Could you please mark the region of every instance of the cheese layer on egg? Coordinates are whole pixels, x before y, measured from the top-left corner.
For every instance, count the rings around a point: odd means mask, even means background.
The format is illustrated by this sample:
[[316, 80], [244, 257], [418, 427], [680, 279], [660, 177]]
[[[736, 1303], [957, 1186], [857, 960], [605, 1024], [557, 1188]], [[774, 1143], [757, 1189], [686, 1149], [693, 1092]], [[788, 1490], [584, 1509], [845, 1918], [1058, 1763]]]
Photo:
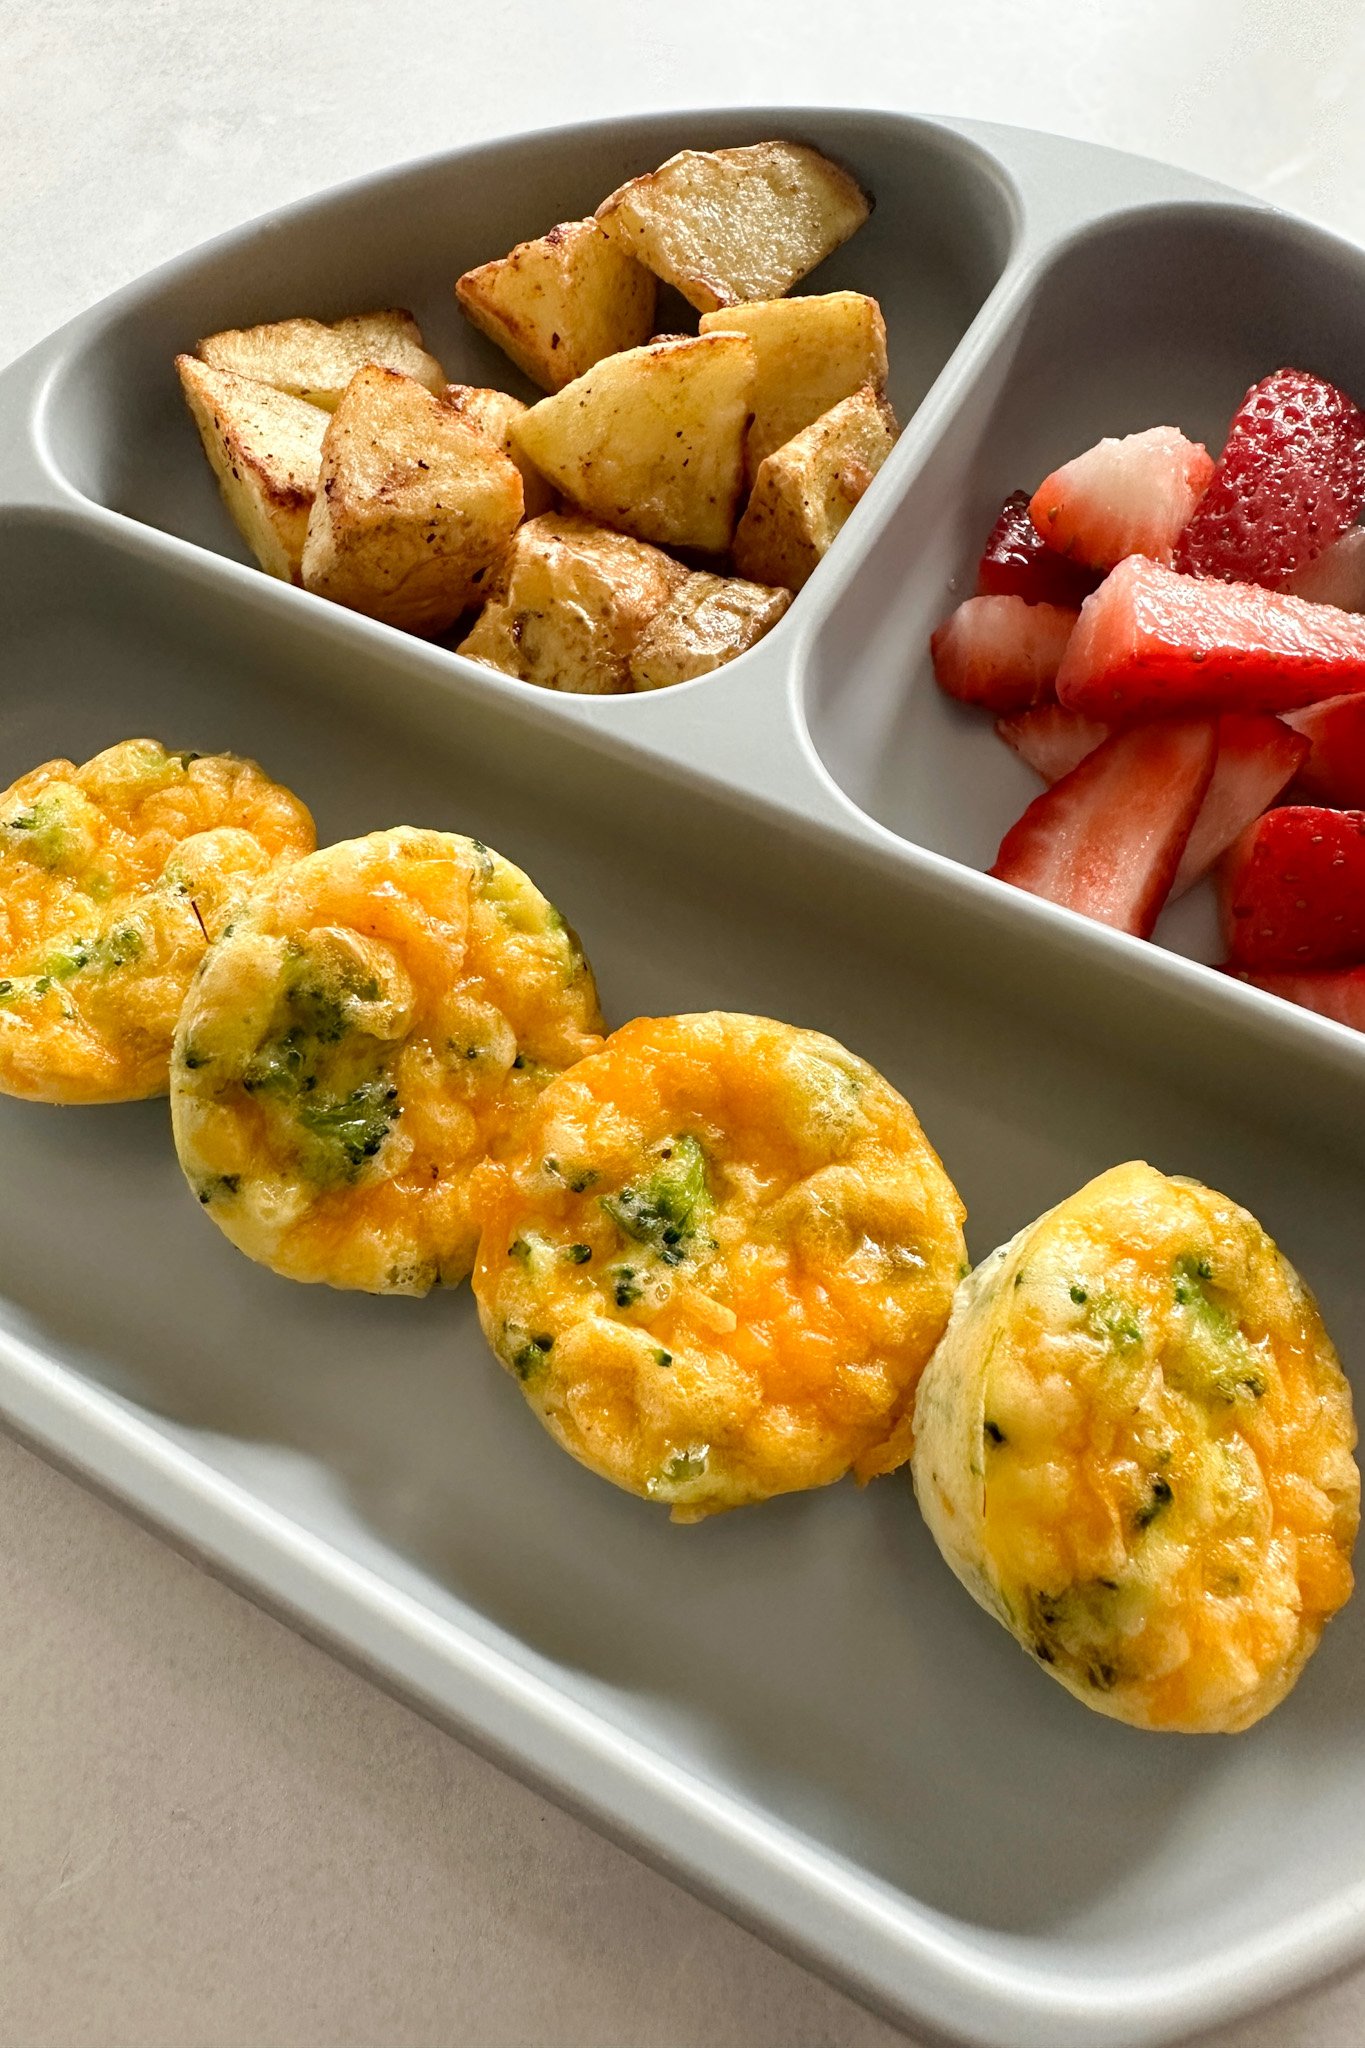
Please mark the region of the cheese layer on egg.
[[229, 755], [170, 753], [156, 741], [136, 738], [113, 746], [80, 767], [55, 759], [19, 779], [0, 798], [0, 1091], [57, 1103], [116, 1102], [165, 1093], [175, 1021], [194, 970], [247, 888], [316, 844], [312, 820], [303, 804], [249, 761]]
[[964, 1259], [961, 1203], [910, 1107], [880, 1074], [827, 1036], [757, 1017], [717, 1013], [635, 1021], [544, 1091], [515, 1153], [491, 1181], [474, 1287], [486, 1334], [549, 1429], [574, 1457], [623, 1488], [665, 1503], [686, 1520], [855, 1474], [864, 1479], [905, 1462], [915, 1382], [944, 1328]]
[[1236, 1203], [1200, 1184], [1131, 1162], [1102, 1175], [990, 1256], [962, 1287], [949, 1329], [922, 1381], [916, 1407], [915, 1487], [929, 1526], [955, 1573], [1054, 1677], [1096, 1710], [1144, 1728], [1207, 1732], [1242, 1730], [1288, 1693], [1330, 1618], [1350, 1595], [1360, 1492], [1350, 1391], [1311, 1294], [1258, 1222]]
[[574, 933], [524, 874], [475, 839], [399, 827], [323, 849], [269, 879], [249, 900], [205, 958], [182, 1013], [172, 1061], [172, 1122], [181, 1164], [201, 1203], [238, 1248], [287, 1277], [380, 1293], [420, 1294], [468, 1275], [478, 1237], [470, 1189], [479, 1164], [504, 1152], [547, 1081], [600, 1044], [601, 1020], [593, 978]]

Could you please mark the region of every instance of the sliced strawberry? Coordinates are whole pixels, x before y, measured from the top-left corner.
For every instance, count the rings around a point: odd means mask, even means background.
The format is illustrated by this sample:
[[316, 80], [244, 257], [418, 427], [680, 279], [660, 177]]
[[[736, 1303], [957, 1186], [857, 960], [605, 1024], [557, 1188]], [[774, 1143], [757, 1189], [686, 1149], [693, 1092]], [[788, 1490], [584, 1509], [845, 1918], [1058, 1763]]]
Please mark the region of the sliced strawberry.
[[1175, 428], [1163, 425], [1119, 439], [1107, 437], [1051, 474], [1034, 494], [1029, 510], [1034, 525], [1051, 548], [1094, 568], [1109, 569], [1131, 554], [1144, 554], [1169, 566], [1176, 543], [1190, 521], [1215, 468], [1203, 444], [1192, 443]]
[[1365, 1031], [1365, 967], [1350, 967], [1343, 969], [1312, 970], [1301, 972], [1253, 972], [1233, 970], [1239, 978], [1265, 991], [1325, 1016], [1358, 1031]]
[[1285, 367], [1250, 389], [1234, 417], [1212, 480], [1177, 547], [1176, 566], [1189, 573], [1279, 587], [1291, 572], [1321, 553], [1358, 520], [1365, 505], [1365, 415], [1345, 393], [1311, 373]]
[[1049, 785], [1065, 777], [1110, 734], [1110, 727], [1056, 704], [1045, 704], [996, 720], [996, 729], [1002, 739]]
[[1055, 684], [1061, 703], [1092, 717], [1129, 720], [1170, 713], [1286, 710], [1330, 696], [1365, 689], [1365, 619], [1245, 584], [1232, 584], [1175, 574], [1138, 555], [1118, 566], [1084, 605]]
[[1248, 828], [1228, 855], [1223, 874], [1223, 918], [1230, 959], [1235, 967], [1255, 970], [1336, 967], [1365, 961], [1365, 811], [1336, 811], [1313, 806], [1288, 806], [1270, 811]]
[[932, 636], [931, 649], [936, 677], [945, 692], [958, 700], [1001, 712], [1020, 710], [1053, 697], [1056, 674], [1078, 615], [1073, 611], [1045, 604], [1031, 605], [1016, 596], [984, 596], [965, 600]]
[[1157, 723], [1119, 733], [1102, 743], [1068, 775], [1036, 799], [1006, 835], [990, 874], [1136, 936], [1149, 936], [1164, 903], [1212, 775], [1216, 751], [1216, 724], [1212, 718]]
[[1282, 586], [1286, 592], [1312, 602], [1331, 604], [1348, 612], [1365, 612], [1365, 527], [1352, 526], [1319, 554], [1294, 571]]
[[1047, 545], [1033, 523], [1029, 511], [1029, 494], [1020, 490], [1006, 499], [989, 536], [978, 569], [978, 593], [985, 595], [1015, 595], [1031, 603], [1047, 603], [1076, 609], [1097, 585], [1098, 574], [1068, 560]]
[[1267, 714], [1228, 713], [1218, 720], [1218, 751], [1213, 776], [1183, 854], [1171, 891], [1173, 900], [1202, 878], [1242, 832], [1276, 800], [1308, 757], [1308, 743], [1279, 719]]
[[1310, 742], [1310, 753], [1298, 773], [1298, 791], [1319, 804], [1349, 808], [1365, 808], [1365, 693], [1332, 698], [1285, 715], [1285, 722]]

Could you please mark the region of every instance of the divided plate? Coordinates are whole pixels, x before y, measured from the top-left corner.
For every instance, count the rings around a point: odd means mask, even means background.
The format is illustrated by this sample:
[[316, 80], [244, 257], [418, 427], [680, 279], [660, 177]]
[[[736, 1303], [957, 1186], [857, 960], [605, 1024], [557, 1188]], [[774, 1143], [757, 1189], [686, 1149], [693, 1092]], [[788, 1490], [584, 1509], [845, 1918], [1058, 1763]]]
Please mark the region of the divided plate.
[[[1017, 761], [932, 687], [926, 634], [968, 582], [979, 539], [1002, 496], [1097, 436], [1168, 419], [1215, 441], [1247, 383], [1286, 360], [1365, 389], [1365, 258], [1329, 237], [1172, 170], [1019, 131], [867, 113], [769, 109], [623, 120], [476, 148], [365, 181], [222, 240], [85, 314], [0, 377], [0, 777], [147, 730], [176, 745], [250, 752], [313, 806], [324, 841], [401, 821], [475, 832], [525, 866], [582, 931], [610, 1019], [715, 1006], [764, 1012], [836, 1033], [911, 1098], [967, 1201], [977, 1257], [1100, 1169], [1134, 1155], [1220, 1186], [1255, 1210], [1307, 1274], [1353, 1370], [1365, 1300], [1365, 1046], [1340, 1029], [1208, 972], [1207, 908], [1172, 919], [1171, 952], [1106, 931], [976, 873], [1035, 786]], [[1153, 1738], [1085, 1714], [961, 1594], [921, 1526], [904, 1477], [797, 1497], [686, 1530], [580, 1471], [545, 1437], [480, 1339], [468, 1292], [387, 1302], [294, 1287], [239, 1258], [184, 1195], [161, 1103], [63, 1111], [0, 1103], [0, 1411], [13, 1426], [491, 1753], [885, 2012], [999, 2048], [1106, 2048], [1163, 2040], [1294, 1988], [1365, 1951], [1365, 1605], [1349, 1607], [1285, 1707], [1238, 1739]], [[902, 440], [830, 558], [768, 640], [720, 673], [645, 698], [577, 699], [534, 690], [276, 583], [245, 566], [178, 398], [170, 357], [219, 325], [409, 303], [452, 376], [505, 383], [509, 366], [455, 314], [455, 274], [574, 213], [674, 150], [778, 136], [807, 138], [848, 163], [879, 199], [872, 223], [813, 280], [874, 291], [886, 309]]]

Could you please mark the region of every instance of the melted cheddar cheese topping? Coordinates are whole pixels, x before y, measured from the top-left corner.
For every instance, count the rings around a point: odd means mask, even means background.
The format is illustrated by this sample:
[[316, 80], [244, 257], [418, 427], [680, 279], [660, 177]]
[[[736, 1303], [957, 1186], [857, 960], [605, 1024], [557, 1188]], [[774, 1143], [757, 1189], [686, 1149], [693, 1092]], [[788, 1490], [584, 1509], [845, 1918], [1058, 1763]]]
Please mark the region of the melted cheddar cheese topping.
[[917, 1406], [916, 1486], [929, 1523], [958, 1575], [1051, 1673], [1096, 1709], [1144, 1728], [1237, 1731], [1261, 1717], [1289, 1691], [1328, 1621], [1349, 1596], [1360, 1498], [1350, 1391], [1316, 1307], [1302, 1281], [1252, 1216], [1210, 1188], [1131, 1162], [1101, 1176], [993, 1255], [964, 1287], [948, 1334], [924, 1378]]
[[117, 1102], [165, 1093], [174, 1025], [193, 972], [246, 888], [315, 845], [312, 820], [300, 801], [250, 762], [233, 756], [169, 753], [156, 741], [135, 738], [110, 748], [82, 766], [54, 759], [19, 779], [0, 798], [0, 1091], [31, 1099], [63, 1103]]
[[172, 1070], [172, 1119], [181, 1165], [206, 1210], [239, 1248], [287, 1277], [380, 1293], [420, 1294], [468, 1274], [478, 1236], [471, 1189], [478, 1166], [506, 1151], [548, 1080], [599, 1045], [601, 1021], [594, 982], [575, 935], [524, 874], [476, 840], [399, 827], [321, 850], [266, 881], [210, 950], [191, 988], [177, 1033]]
[[716, 1013], [634, 1021], [543, 1092], [515, 1154], [489, 1176], [475, 1291], [488, 1339], [560, 1444], [601, 1475], [689, 1520], [781, 1493], [891, 1470], [910, 1454], [909, 1414], [918, 1375], [943, 1330], [964, 1258], [961, 1203], [909, 1106], [876, 1071], [826, 1036], [760, 1018]]

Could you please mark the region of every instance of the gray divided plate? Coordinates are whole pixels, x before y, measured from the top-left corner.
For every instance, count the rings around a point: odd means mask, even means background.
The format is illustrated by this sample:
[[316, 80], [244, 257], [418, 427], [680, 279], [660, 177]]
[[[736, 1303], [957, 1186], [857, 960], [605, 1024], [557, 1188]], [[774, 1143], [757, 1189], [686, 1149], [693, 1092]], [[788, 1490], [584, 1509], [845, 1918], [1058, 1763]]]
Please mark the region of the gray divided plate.
[[[623, 120], [497, 143], [372, 178], [231, 235], [84, 314], [0, 378], [2, 775], [148, 731], [175, 745], [249, 752], [305, 796], [327, 841], [400, 821], [475, 832], [527, 867], [582, 931], [611, 1018], [716, 1007], [764, 1012], [837, 1034], [909, 1095], [965, 1196], [977, 1256], [1104, 1167], [1134, 1155], [1202, 1178], [1251, 1206], [1305, 1271], [1354, 1367], [1365, 1291], [1365, 1045], [1341, 1029], [1212, 973], [1207, 903], [1148, 947], [998, 884], [978, 872], [1037, 785], [988, 730], [933, 689], [926, 634], [960, 592], [1000, 498], [1099, 436], [1170, 420], [1215, 443], [1248, 383], [1291, 361], [1365, 392], [1365, 256], [1276, 212], [1153, 164], [1017, 131], [870, 113], [771, 109]], [[184, 1194], [161, 1103], [62, 1112], [0, 1104], [0, 1412], [20, 1431], [511, 1767], [885, 2012], [981, 2043], [1061, 2048], [1156, 2042], [1286, 1992], [1365, 1951], [1365, 1604], [1346, 1611], [1286, 1706], [1236, 1740], [1151, 1737], [1086, 1714], [960, 1592], [920, 1524], [905, 1477], [790, 1499], [688, 1530], [600, 1483], [558, 1452], [481, 1342], [468, 1290], [413, 1303], [299, 1289], [240, 1259]], [[455, 274], [595, 202], [679, 147], [805, 137], [849, 164], [879, 199], [873, 221], [813, 281], [876, 292], [886, 310], [903, 439], [827, 561], [772, 636], [723, 672], [643, 698], [581, 699], [537, 691], [286, 587], [246, 567], [180, 403], [170, 358], [217, 326], [408, 303], [452, 376], [505, 383], [510, 366], [456, 316]]]

